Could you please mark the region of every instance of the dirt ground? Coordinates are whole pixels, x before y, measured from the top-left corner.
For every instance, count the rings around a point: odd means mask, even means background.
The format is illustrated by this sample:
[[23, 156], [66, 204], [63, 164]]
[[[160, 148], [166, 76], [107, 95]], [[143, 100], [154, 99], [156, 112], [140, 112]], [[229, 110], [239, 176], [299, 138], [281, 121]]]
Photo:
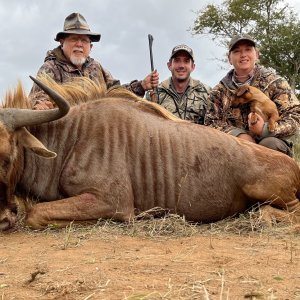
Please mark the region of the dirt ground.
[[126, 299], [132, 300], [151, 299], [300, 299], [300, 233], [290, 233], [289, 228], [273, 228], [269, 230], [252, 229], [249, 222], [244, 225], [235, 221], [225, 221], [220, 225], [189, 225], [180, 220], [179, 225], [171, 221], [150, 221], [127, 225], [105, 223], [89, 227], [76, 227], [71, 225], [65, 229], [48, 229], [44, 231], [34, 231], [22, 228], [9, 233], [0, 233], [0, 294], [2, 300], [15, 299]]

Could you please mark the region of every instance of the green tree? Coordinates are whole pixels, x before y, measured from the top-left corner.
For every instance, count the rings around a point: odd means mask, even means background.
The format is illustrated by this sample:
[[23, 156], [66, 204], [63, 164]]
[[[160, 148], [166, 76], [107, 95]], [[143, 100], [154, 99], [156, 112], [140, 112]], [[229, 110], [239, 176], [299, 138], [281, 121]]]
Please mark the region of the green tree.
[[232, 36], [238, 33], [248, 33], [254, 37], [258, 43], [261, 54], [260, 60], [263, 65], [274, 68], [279, 74], [287, 79], [293, 90], [300, 90], [300, 22], [297, 15], [293, 11], [291, 7], [282, 0], [226, 0], [220, 5], [214, 5], [210, 4], [206, 6], [198, 12], [192, 28], [192, 34], [197, 35], [197, 34], [208, 35], [218, 44], [227, 47], [229, 41]]

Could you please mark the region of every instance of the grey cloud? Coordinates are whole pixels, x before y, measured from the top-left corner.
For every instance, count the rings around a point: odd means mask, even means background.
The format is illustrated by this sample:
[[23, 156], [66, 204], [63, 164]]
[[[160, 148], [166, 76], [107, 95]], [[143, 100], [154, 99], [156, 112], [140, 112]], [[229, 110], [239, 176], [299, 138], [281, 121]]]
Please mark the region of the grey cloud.
[[[196, 69], [192, 76], [213, 87], [228, 70], [221, 70], [219, 64], [214, 58], [223, 58], [226, 50], [218, 47], [211, 41], [206, 38], [197, 36], [193, 37], [188, 30], [192, 25], [195, 18], [195, 12], [207, 5], [207, 1], [191, 0], [180, 1], [176, 0], [100, 0], [74, 0], [70, 1], [64, 0], [59, 1], [55, 0], [42, 1], [38, 0], [25, 1], [13, 0], [0, 0], [0, 16], [2, 23], [0, 30], [1, 37], [0, 42], [1, 49], [0, 64], [1, 71], [0, 82], [0, 94], [1, 100], [7, 90], [16, 86], [18, 79], [23, 83], [28, 93], [32, 84], [28, 76], [35, 74], [43, 62], [47, 50], [52, 49], [58, 45], [54, 38], [57, 32], [62, 30], [65, 17], [72, 12], [79, 12], [84, 15], [93, 31], [101, 33], [102, 37], [99, 43], [94, 43], [91, 56], [99, 61], [117, 78], [123, 83], [136, 79], [143, 79], [150, 71], [150, 64], [147, 34], [151, 33], [154, 37], [153, 47], [154, 63], [160, 74], [160, 80], [166, 79], [170, 75], [166, 65], [172, 48], [178, 44], [185, 43], [194, 49], [196, 61]], [[209, 3], [221, 4], [221, 0], [214, 0]], [[292, 1], [299, 4], [300, 0]]]

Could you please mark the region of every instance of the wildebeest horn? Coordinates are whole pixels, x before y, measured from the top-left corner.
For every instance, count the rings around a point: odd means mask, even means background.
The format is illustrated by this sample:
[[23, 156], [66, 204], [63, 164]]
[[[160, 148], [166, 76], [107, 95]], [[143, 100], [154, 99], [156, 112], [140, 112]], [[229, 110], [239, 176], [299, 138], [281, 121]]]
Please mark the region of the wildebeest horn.
[[0, 120], [8, 127], [14, 129], [21, 127], [26, 126], [36, 125], [56, 120], [66, 115], [69, 111], [70, 107], [67, 101], [60, 95], [40, 81], [35, 78], [31, 76], [29, 77], [46, 93], [53, 99], [56, 104], [57, 104], [58, 108], [46, 110], [15, 109], [13, 108], [0, 110]]

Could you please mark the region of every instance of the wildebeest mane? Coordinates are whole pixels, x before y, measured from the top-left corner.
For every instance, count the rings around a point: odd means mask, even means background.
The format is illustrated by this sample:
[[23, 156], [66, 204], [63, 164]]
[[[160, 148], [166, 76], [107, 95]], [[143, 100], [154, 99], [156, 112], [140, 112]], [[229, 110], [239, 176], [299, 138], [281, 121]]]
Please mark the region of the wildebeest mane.
[[1, 105], [2, 108], [16, 108], [27, 109], [32, 107], [32, 105], [30, 101], [27, 96], [22, 84], [19, 80], [15, 89], [11, 89], [7, 91]]
[[[121, 86], [114, 86], [107, 90], [104, 86], [86, 77], [76, 77], [65, 83], [61, 84], [56, 82], [47, 75], [38, 76], [38, 79], [57, 92], [68, 101], [71, 106], [79, 105], [91, 101], [106, 98], [121, 98], [136, 102], [140, 105], [140, 108], [167, 119], [179, 121], [183, 121], [159, 105], [139, 97], [127, 89]], [[19, 81], [15, 89], [7, 92], [2, 105], [3, 108], [32, 108], [32, 101], [30, 100], [30, 96], [27, 96], [20, 81]]]

